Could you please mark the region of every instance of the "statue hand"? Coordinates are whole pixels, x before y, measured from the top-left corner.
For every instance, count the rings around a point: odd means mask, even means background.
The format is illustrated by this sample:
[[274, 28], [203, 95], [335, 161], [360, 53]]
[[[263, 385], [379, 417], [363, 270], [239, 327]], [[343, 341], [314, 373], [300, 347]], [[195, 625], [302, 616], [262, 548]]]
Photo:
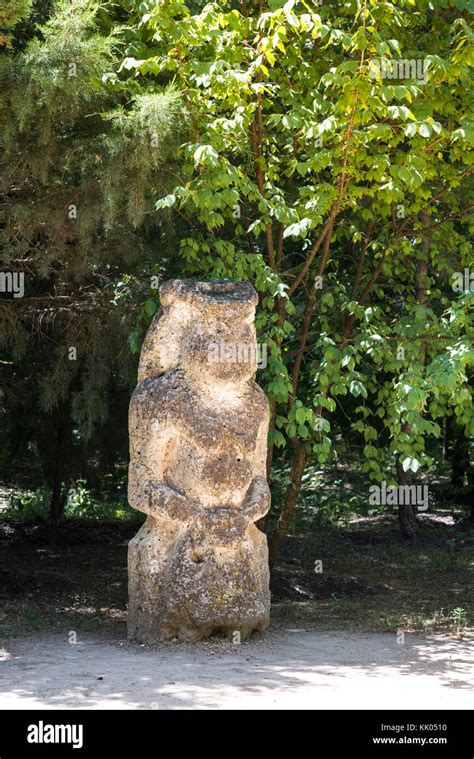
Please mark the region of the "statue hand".
[[252, 481], [244, 499], [242, 510], [249, 522], [254, 522], [263, 517], [269, 510], [271, 501], [271, 497], [269, 487], [265, 478], [261, 476], [256, 476]]
[[218, 507], [220, 508], [208, 509], [201, 508], [198, 515], [198, 522], [199, 528], [206, 536], [210, 535], [215, 541], [224, 545], [229, 545], [243, 538], [249, 523], [247, 517], [241, 510], [230, 507]]
[[143, 510], [148, 514], [155, 517], [165, 516], [175, 520], [186, 522], [191, 520], [196, 511], [197, 507], [191, 500], [164, 484], [149, 481], [145, 486], [143, 490], [146, 500], [147, 508]]

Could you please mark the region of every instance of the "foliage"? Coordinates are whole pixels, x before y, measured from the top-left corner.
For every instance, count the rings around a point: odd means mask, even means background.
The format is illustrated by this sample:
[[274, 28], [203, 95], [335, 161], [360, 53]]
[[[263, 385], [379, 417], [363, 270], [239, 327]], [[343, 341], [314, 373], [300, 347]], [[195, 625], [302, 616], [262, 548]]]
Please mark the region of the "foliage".
[[0, 47], [11, 47], [13, 31], [20, 21], [24, 19], [29, 13], [31, 8], [32, 0], [12, 0], [14, 1], [4, 5], [0, 8]]
[[[440, 437], [444, 417], [451, 415], [472, 436], [473, 293], [454, 291], [452, 277], [472, 263], [473, 206], [467, 201], [472, 182], [472, 93], [473, 35], [468, 23], [470, 3], [445, 0], [386, 2], [351, 0], [335, 4], [273, 0], [268, 3], [192, 3], [175, 1], [136, 4], [137, 18], [123, 67], [133, 71], [146, 91], [172, 81], [183, 93], [191, 125], [190, 136], [179, 148], [180, 173], [171, 192], [157, 197], [156, 207], [164, 216], [176, 210], [189, 223], [179, 247], [186, 271], [194, 276], [250, 279], [260, 292], [259, 336], [269, 347], [269, 364], [262, 378], [274, 410], [270, 444], [289, 452], [293, 467], [280, 529], [284, 533], [298, 496], [306, 461], [327, 465], [349, 438], [363, 442], [362, 470], [375, 481], [385, 478], [382, 447], [387, 445], [405, 473], [432, 466], [426, 442]], [[396, 79], [383, 75], [391, 60], [416, 63]]]
[[136, 371], [136, 358], [129, 352], [128, 341], [141, 300], [150, 289], [150, 275], [161, 271], [168, 252], [163, 237], [166, 225], [150, 215], [152, 205], [151, 187], [165, 187], [165, 166], [169, 167], [179, 129], [184, 128], [178, 95], [172, 86], [149, 94], [128, 91], [126, 80], [107, 78], [111, 68], [118, 67], [124, 43], [120, 9], [84, 0], [60, 1], [53, 7], [51, 16], [24, 45], [17, 46], [15, 38], [1, 62], [8, 86], [2, 96], [7, 121], [2, 134], [2, 179], [0, 189], [3, 211], [5, 245], [2, 254], [2, 269], [24, 275], [24, 297], [16, 299], [3, 294], [0, 302], [1, 402], [6, 422], [1, 438], [9, 454], [1, 464], [4, 478], [23, 477], [29, 462], [30, 476], [49, 484], [59, 511], [69, 484], [74, 478], [105, 472], [114, 456], [123, 462], [127, 455], [127, 406]]
[[466, 610], [461, 607], [457, 607], [452, 610], [450, 617], [452, 621], [457, 636], [460, 637], [462, 629], [466, 627]]
[[[94, 520], [137, 520], [137, 513], [128, 506], [126, 495], [122, 485], [122, 493], [119, 486], [114, 488], [113, 492], [103, 492], [99, 495], [94, 495], [87, 486], [86, 481], [81, 479], [73, 483], [69, 491], [63, 517], [71, 519]], [[44, 487], [33, 490], [14, 491], [10, 498], [10, 506], [2, 511], [2, 516], [8, 519], [27, 521], [38, 518], [47, 519], [49, 515], [49, 507], [51, 495], [50, 491]]]
[[[286, 491], [276, 498], [278, 521], [272, 554], [276, 555], [300, 494], [314, 470], [329, 473], [337, 461], [356, 452], [366, 481], [397, 480], [429, 472], [441, 454], [441, 436], [449, 420], [468, 437], [473, 435], [473, 294], [468, 285], [455, 287], [456, 275], [473, 265], [472, 231], [473, 45], [469, 0], [344, 0], [338, 4], [293, 0], [203, 2], [199, 0], [125, 0], [113, 5], [77, 0], [35, 4], [26, 18], [27, 6], [19, 0], [7, 25], [10, 37], [2, 62], [9, 81], [5, 97], [10, 125], [3, 139], [2, 191], [7, 233], [3, 266], [26, 272], [27, 297], [1, 300], [2, 404], [11, 417], [4, 434], [6, 471], [13, 460], [36, 459], [49, 486], [110, 470], [110, 459], [126, 459], [126, 407], [143, 334], [160, 304], [149, 277], [179, 276], [250, 279], [261, 296], [256, 322], [260, 341], [268, 346], [268, 366], [258, 375], [271, 401], [269, 468], [275, 457], [275, 486]], [[313, 506], [324, 521], [346, 513], [330, 498]], [[50, 13], [49, 20], [32, 33], [31, 18]], [[77, 347], [79, 361], [69, 361], [68, 347]], [[58, 451], [65, 453], [58, 475]]]

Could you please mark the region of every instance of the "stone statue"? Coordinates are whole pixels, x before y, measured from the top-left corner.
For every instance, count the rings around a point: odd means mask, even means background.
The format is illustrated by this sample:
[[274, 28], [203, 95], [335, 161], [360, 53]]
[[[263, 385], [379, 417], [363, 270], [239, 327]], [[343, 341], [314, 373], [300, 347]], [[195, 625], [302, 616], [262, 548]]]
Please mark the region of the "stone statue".
[[130, 442], [129, 503], [148, 517], [129, 547], [129, 638], [151, 643], [166, 639], [198, 640], [217, 631], [245, 639], [254, 630], [262, 630], [268, 625], [270, 603], [267, 539], [254, 523], [270, 509], [270, 494], [266, 478], [266, 458], [269, 411], [266, 395], [253, 380], [257, 368], [254, 317], [258, 296], [250, 283], [226, 281], [203, 282], [171, 280], [160, 287], [161, 311], [157, 314], [145, 338], [140, 360], [139, 381], [131, 399], [129, 421]]

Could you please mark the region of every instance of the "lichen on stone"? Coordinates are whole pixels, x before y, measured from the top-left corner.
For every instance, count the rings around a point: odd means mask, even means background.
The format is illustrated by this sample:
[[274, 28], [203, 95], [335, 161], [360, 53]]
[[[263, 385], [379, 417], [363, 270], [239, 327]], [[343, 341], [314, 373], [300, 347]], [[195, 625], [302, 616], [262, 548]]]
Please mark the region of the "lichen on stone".
[[218, 631], [245, 638], [254, 630], [263, 630], [268, 625], [270, 603], [267, 540], [254, 523], [267, 513], [271, 502], [266, 476], [266, 456], [269, 410], [265, 394], [254, 380], [256, 369], [256, 339], [254, 318], [258, 295], [249, 283], [229, 281], [200, 282], [173, 279], [160, 286], [161, 309], [147, 333], [140, 358], [139, 381], [131, 399], [129, 419], [130, 445], [129, 504], [148, 515], [146, 521], [129, 546], [129, 599], [128, 632], [130, 639], [151, 643], [170, 638], [197, 640]]

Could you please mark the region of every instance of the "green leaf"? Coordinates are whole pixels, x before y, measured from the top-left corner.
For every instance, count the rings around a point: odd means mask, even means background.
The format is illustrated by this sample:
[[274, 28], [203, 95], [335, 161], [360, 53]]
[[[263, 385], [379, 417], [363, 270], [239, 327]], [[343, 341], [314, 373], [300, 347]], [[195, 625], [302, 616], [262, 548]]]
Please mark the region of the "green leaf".
[[309, 431], [306, 425], [301, 423], [298, 427], [298, 436], [303, 439], [306, 439], [309, 435]]
[[156, 312], [158, 308], [158, 303], [156, 299], [150, 298], [145, 302], [144, 306], [144, 310], [145, 314], [149, 317], [153, 316]]
[[367, 392], [365, 388], [361, 382], [357, 380], [353, 380], [350, 384], [349, 389], [352, 395], [355, 397], [362, 395], [362, 397], [367, 398]]
[[420, 135], [425, 138], [429, 138], [431, 134], [431, 126], [426, 123], [424, 123], [420, 125], [419, 130]]
[[291, 423], [287, 425], [287, 434], [290, 439], [292, 439], [296, 437], [296, 435], [297, 429], [295, 424]]
[[303, 407], [297, 407], [295, 413], [295, 417], [298, 424], [302, 424], [305, 422], [306, 418], [306, 409]]
[[405, 472], [409, 470], [413, 471], [415, 473], [417, 472], [420, 466], [420, 462], [415, 458], [411, 457], [407, 457], [402, 460], [402, 467]]

